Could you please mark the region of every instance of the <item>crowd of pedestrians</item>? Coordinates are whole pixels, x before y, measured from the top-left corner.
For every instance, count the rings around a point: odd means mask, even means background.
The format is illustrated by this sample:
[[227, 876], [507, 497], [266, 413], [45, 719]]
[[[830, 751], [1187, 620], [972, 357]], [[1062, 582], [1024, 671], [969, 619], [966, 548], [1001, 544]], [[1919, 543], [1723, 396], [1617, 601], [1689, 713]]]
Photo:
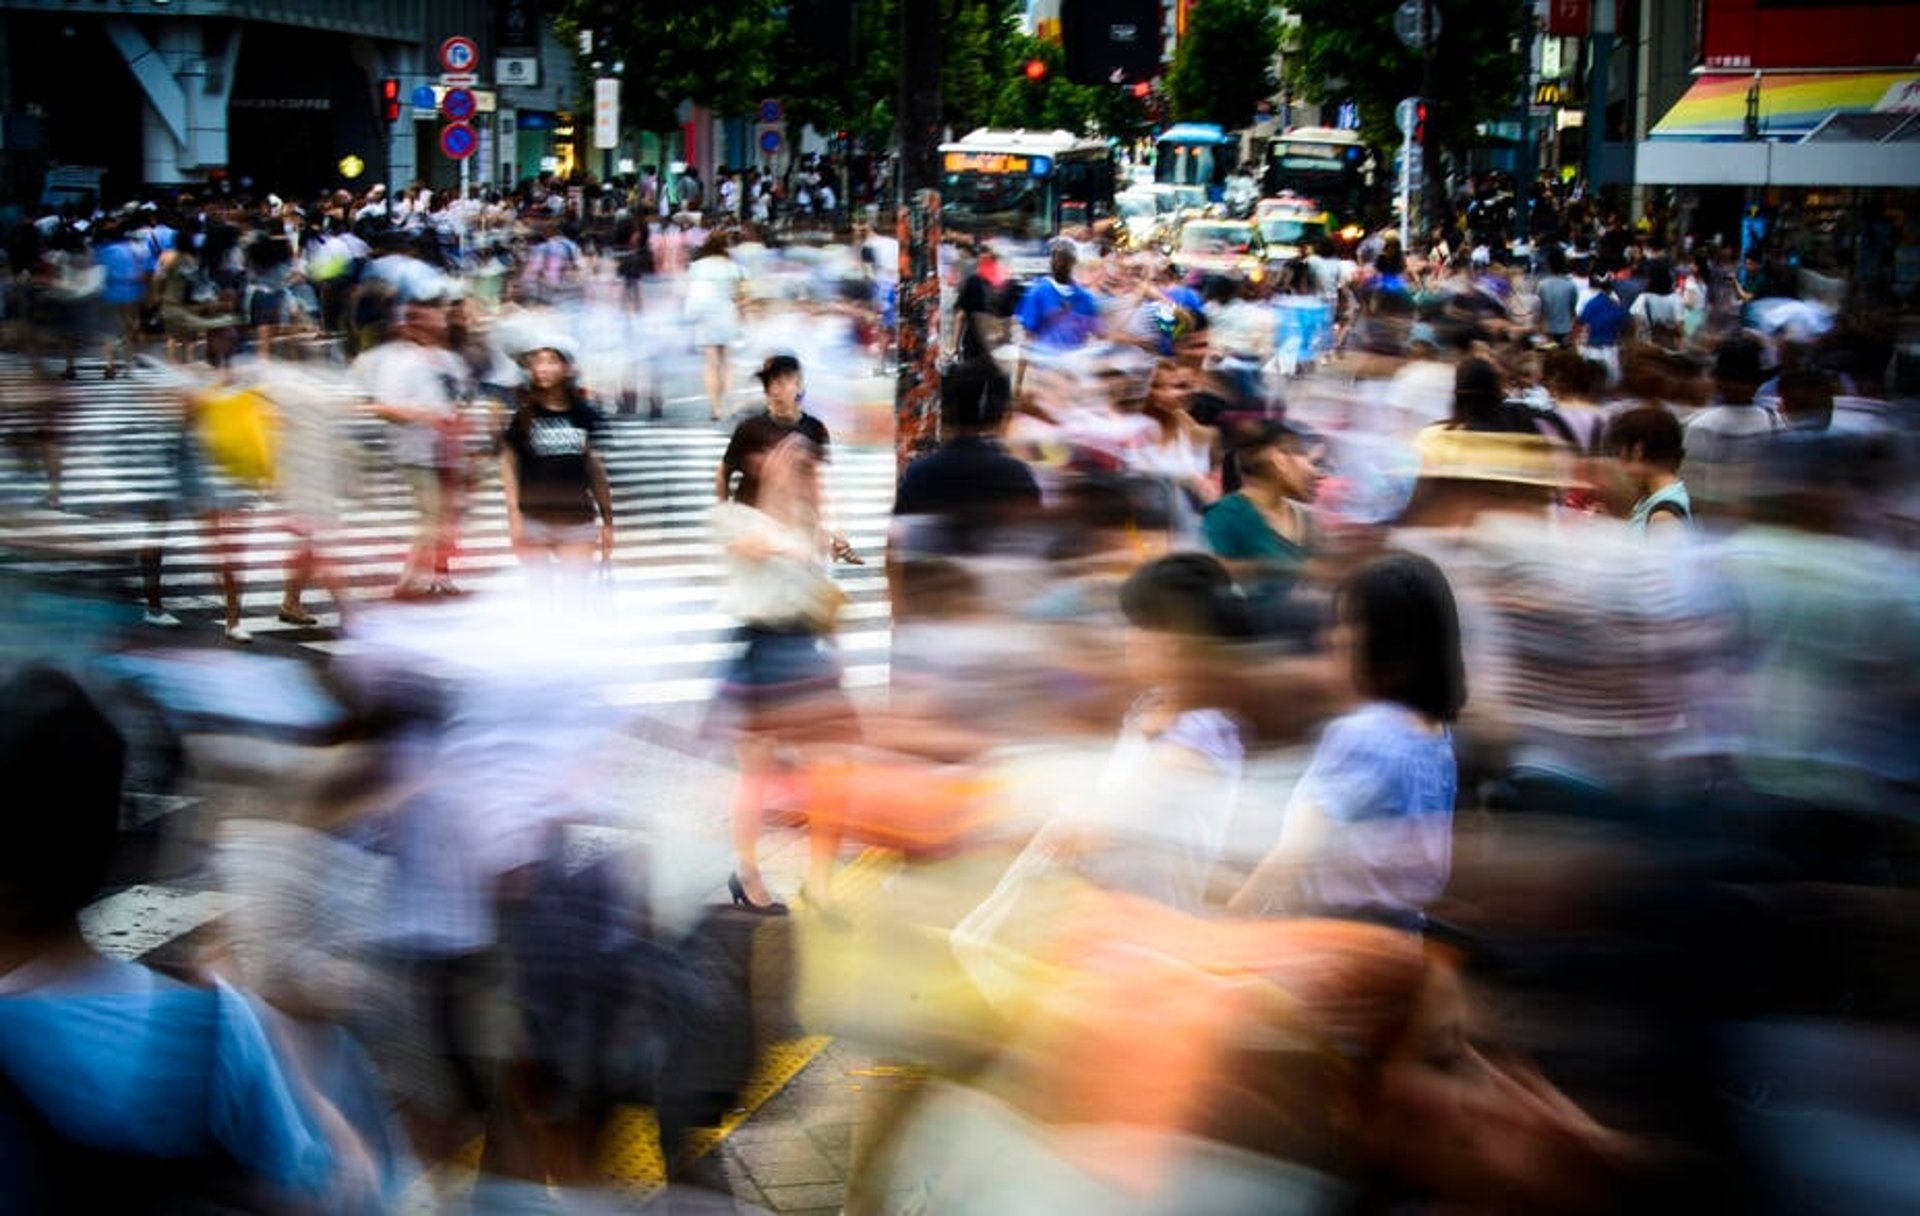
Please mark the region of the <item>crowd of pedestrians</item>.
[[[756, 230], [613, 214], [606, 241], [530, 197], [513, 216], [411, 197], [298, 216], [119, 215], [101, 285], [138, 280], [144, 241], [230, 276], [180, 333], [180, 359], [286, 364], [258, 390], [283, 412], [344, 363], [412, 496], [418, 527], [393, 594], [448, 622], [470, 497], [498, 492], [530, 582], [581, 581], [633, 528], [603, 457], [607, 418], [671, 330], [728, 434], [703, 522], [736, 632], [693, 746], [733, 762], [722, 905], [670, 916], [660, 868], [621, 866], [606, 829], [639, 821], [645, 850], [683, 840], [695, 815], [649, 774], [610, 775], [620, 716], [596, 696], [596, 655], [566, 650], [578, 619], [545, 611], [478, 674], [450, 673], [369, 644], [336, 665], [358, 732], [305, 767], [285, 820], [232, 823], [219, 854], [244, 902], [226, 985], [105, 964], [74, 921], [104, 863], [118, 745], [73, 685], [36, 671], [7, 686], [0, 755], [8, 788], [68, 790], [80, 815], [38, 815], [0, 874], [0, 1115], [83, 1154], [0, 1161], [49, 1194], [73, 1195], [75, 1161], [215, 1159], [287, 1203], [377, 1210], [482, 1134], [477, 1210], [612, 1201], [594, 1154], [621, 1104], [653, 1104], [671, 1183], [724, 1187], [689, 1130], [718, 1123], [745, 1086], [740, 1061], [787, 1019], [856, 1041], [913, 1079], [858, 1124], [847, 1212], [1812, 1211], [1898, 1208], [1913, 1130], [1891, 1096], [1920, 1073], [1911, 980], [1920, 652], [1914, 421], [1898, 383], [1895, 318], [1821, 300], [1821, 283], [1746, 284], [1721, 252], [1684, 257], [1654, 233], [1512, 250], [1381, 232], [1346, 254], [1326, 243], [1270, 281], [1203, 281], [1080, 232], [1019, 279], [1024, 250], [953, 244], [937, 444], [903, 464], [885, 552], [861, 553], [839, 527], [829, 486], [847, 432], [834, 376], [878, 362], [893, 250], [866, 231], [824, 253]], [[178, 1144], [140, 1143], [49, 1098], [48, 1071], [103, 1063], [127, 1020], [196, 1028], [219, 1011], [216, 1113], [271, 1107], [275, 1119], [181, 1121]], [[883, 564], [892, 627], [885, 689], [850, 687], [837, 641], [849, 608], [835, 565]], [[121, 303], [100, 369], [135, 375], [153, 277]], [[209, 382], [184, 393], [183, 443], [230, 472], [203, 414], [235, 407]], [[319, 503], [282, 616], [305, 617], [330, 514]], [[773, 836], [805, 832], [804, 877], [769, 863]], [[38, 1062], [14, 1048], [80, 1007]], [[754, 369], [756, 403], [736, 412], [739, 367]], [[35, 271], [23, 283], [29, 317], [52, 289]], [[165, 1178], [196, 1198], [229, 1177]]]

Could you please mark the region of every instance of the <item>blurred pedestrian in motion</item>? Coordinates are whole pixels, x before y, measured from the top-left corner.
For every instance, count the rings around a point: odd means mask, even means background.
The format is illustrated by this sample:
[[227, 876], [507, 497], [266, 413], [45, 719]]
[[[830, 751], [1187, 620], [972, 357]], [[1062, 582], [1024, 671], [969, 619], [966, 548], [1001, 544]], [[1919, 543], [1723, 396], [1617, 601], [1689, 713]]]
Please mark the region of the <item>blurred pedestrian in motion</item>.
[[1458, 781], [1451, 728], [1468, 698], [1458, 615], [1452, 590], [1438, 566], [1424, 557], [1399, 553], [1361, 568], [1341, 588], [1335, 646], [1349, 661], [1353, 686], [1365, 704], [1328, 725], [1288, 806], [1280, 840], [1233, 900], [1234, 908], [1250, 912], [1273, 908], [1352, 917], [1417, 931], [1426, 924], [1425, 910], [1443, 893], [1451, 870], [1453, 817]]
[[737, 732], [740, 776], [731, 816], [736, 868], [728, 883], [734, 904], [762, 914], [783, 915], [788, 906], [771, 895], [759, 868], [758, 843], [773, 781], [785, 750], [850, 737], [855, 729], [853, 708], [841, 689], [842, 672], [831, 638], [844, 597], [827, 569], [828, 558], [852, 554], [825, 529], [819, 480], [820, 451], [803, 431], [747, 456], [745, 472], [751, 477], [753, 493], [715, 506], [712, 520], [729, 565], [725, 608], [742, 621], [736, 637], [742, 648], [726, 670], [715, 707], [716, 723]]
[[418, 518], [409, 554], [394, 593], [395, 599], [412, 600], [459, 593], [450, 576], [466, 494], [466, 456], [460, 407], [470, 388], [467, 364], [447, 347], [448, 307], [442, 283], [404, 301], [397, 338], [362, 355], [356, 366], [376, 416], [391, 424], [390, 453], [412, 492]]
[[[919, 1210], [944, 1216], [1077, 1211], [1174, 1216], [1373, 1211], [1408, 1205], [1467, 1211], [1604, 1212], [1618, 1210], [1648, 1160], [1641, 1144], [1599, 1124], [1523, 1059], [1486, 1048], [1456, 957], [1384, 926], [1323, 919], [1204, 920], [1125, 894], [1068, 884], [1056, 892], [1012, 1007], [1018, 1011], [969, 1083], [934, 1080], [890, 1122], [850, 1195], [914, 1189]], [[849, 1201], [849, 1213], [878, 1210]]]
[[231, 473], [262, 484], [270, 471], [271, 455], [265, 445], [271, 403], [223, 371], [217, 379], [199, 388], [182, 391], [167, 439], [171, 478], [160, 495], [145, 504], [147, 536], [139, 558], [146, 609], [143, 619], [146, 625], [174, 629], [182, 622], [166, 609], [162, 566], [174, 521], [189, 520], [204, 528], [218, 573], [224, 605], [223, 629], [227, 640], [246, 645], [254, 639], [243, 623], [239, 552], [245, 536], [232, 517], [232, 492], [215, 477], [207, 439], [219, 440]]
[[1120, 588], [1121, 607], [1126, 618], [1125, 661], [1129, 678], [1141, 691], [1128, 710], [1113, 750], [1088, 803], [1044, 828], [1034, 846], [1098, 884], [1197, 914], [1208, 904], [1211, 881], [1235, 806], [1245, 753], [1242, 725], [1234, 713], [1236, 672], [1231, 648], [1251, 631], [1246, 606], [1225, 566], [1204, 554], [1184, 553], [1161, 557], [1140, 567]]
[[596, 442], [603, 431], [603, 419], [577, 385], [571, 345], [563, 338], [549, 335], [525, 339], [516, 354], [529, 380], [502, 437], [501, 473], [510, 538], [519, 559], [537, 584], [547, 582], [554, 562], [569, 581], [585, 580], [597, 553], [602, 562], [611, 564], [615, 537], [611, 490]]
[[729, 239], [723, 232], [715, 231], [706, 238], [686, 272], [685, 317], [692, 327], [693, 345], [702, 352], [711, 421], [720, 421], [726, 411], [730, 385], [732, 348], [742, 340], [740, 302], [745, 290], [745, 273], [728, 254]]
[[52, 1213], [129, 1211], [378, 1212], [397, 1199], [400, 1179], [363, 1057], [346, 1038], [293, 1024], [248, 994], [202, 974], [175, 976], [97, 953], [82, 935], [78, 917], [108, 876], [118, 829], [126, 745], [76, 682], [48, 667], [9, 672], [0, 684], [0, 785], [10, 792], [6, 848], [0, 851], [0, 1197], [7, 1212]]

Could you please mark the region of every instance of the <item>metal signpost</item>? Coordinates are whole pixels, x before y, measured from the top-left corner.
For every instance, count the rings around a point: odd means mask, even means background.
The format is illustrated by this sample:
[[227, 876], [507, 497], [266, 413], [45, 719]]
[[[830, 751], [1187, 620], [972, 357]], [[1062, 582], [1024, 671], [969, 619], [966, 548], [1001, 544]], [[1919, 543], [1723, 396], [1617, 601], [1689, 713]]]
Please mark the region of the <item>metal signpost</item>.
[[1411, 195], [1415, 150], [1414, 139], [1419, 99], [1409, 97], [1401, 100], [1396, 107], [1396, 123], [1401, 135], [1400, 166], [1397, 208], [1399, 227], [1406, 247], [1411, 247], [1410, 221], [1411, 217]]
[[440, 103], [440, 113], [448, 121], [439, 134], [442, 153], [458, 162], [460, 176], [455, 231], [464, 247], [464, 220], [470, 187], [471, 159], [478, 146], [477, 134], [468, 121], [477, 110], [477, 100], [471, 89], [477, 82], [478, 45], [470, 38], [456, 35], [445, 40], [439, 48], [439, 61], [443, 70], [440, 82], [444, 88]]

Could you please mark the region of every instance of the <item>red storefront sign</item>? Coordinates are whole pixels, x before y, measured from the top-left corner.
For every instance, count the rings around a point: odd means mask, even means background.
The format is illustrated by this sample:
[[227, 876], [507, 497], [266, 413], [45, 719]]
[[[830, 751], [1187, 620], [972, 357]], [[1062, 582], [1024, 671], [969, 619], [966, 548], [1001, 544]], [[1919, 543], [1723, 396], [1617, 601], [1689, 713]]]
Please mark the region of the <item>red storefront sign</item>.
[[[1698, 0], [1702, 4], [1701, 65], [1709, 69], [1864, 68], [1909, 66], [1920, 43], [1920, 5], [1892, 0]], [[1552, 0], [1556, 10], [1563, 0]]]
[[1589, 0], [1550, 0], [1547, 17], [1547, 33], [1554, 36], [1569, 37], [1584, 36], [1589, 33]]

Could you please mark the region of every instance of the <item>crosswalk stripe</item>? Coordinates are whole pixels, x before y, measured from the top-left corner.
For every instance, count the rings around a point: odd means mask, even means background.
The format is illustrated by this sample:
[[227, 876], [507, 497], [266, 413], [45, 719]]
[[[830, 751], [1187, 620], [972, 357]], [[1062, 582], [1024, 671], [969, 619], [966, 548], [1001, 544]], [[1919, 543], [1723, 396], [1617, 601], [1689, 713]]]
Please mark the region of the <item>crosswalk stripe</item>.
[[[163, 550], [163, 584], [169, 605], [218, 612], [220, 551], [232, 553], [249, 630], [325, 654], [351, 650], [351, 641], [330, 634], [338, 616], [316, 588], [310, 606], [322, 627], [287, 625], [273, 615], [297, 541], [289, 513], [272, 498], [222, 485], [233, 535], [222, 545], [194, 519], [154, 520], [144, 513], [176, 487], [169, 448], [177, 418], [178, 374], [153, 368], [112, 381], [98, 381], [98, 367], [82, 362], [80, 381], [52, 389], [66, 394], [59, 412], [65, 447], [60, 511], [37, 504], [45, 488], [31, 460], [0, 460], [0, 503], [9, 503], [0, 568], [28, 576], [104, 575], [137, 601], [136, 558], [157, 539]], [[714, 469], [729, 437], [709, 426], [678, 426], [609, 414], [603, 451], [614, 496], [618, 535], [609, 584], [596, 591], [614, 618], [634, 620], [631, 642], [611, 669], [618, 703], [661, 705], [710, 697], [718, 663], [732, 652], [734, 621], [716, 608], [726, 585], [726, 565], [706, 532]], [[357, 484], [326, 541], [331, 570], [359, 606], [386, 598], [411, 545], [414, 522], [410, 491], [385, 459], [386, 427], [377, 421], [355, 418], [347, 428], [359, 457], [350, 474]], [[891, 451], [838, 444], [824, 474], [835, 523], [858, 550], [876, 559], [884, 548], [895, 477]], [[489, 471], [468, 500], [454, 577], [477, 591], [518, 586], [520, 563], [506, 540], [505, 507], [495, 474]], [[851, 683], [884, 679], [889, 617], [884, 579], [871, 567], [838, 569], [836, 580], [849, 597], [839, 641]], [[0, 429], [9, 432], [31, 420], [23, 410], [50, 389], [21, 360], [0, 358]], [[332, 390], [344, 401], [354, 395], [344, 381]]]

